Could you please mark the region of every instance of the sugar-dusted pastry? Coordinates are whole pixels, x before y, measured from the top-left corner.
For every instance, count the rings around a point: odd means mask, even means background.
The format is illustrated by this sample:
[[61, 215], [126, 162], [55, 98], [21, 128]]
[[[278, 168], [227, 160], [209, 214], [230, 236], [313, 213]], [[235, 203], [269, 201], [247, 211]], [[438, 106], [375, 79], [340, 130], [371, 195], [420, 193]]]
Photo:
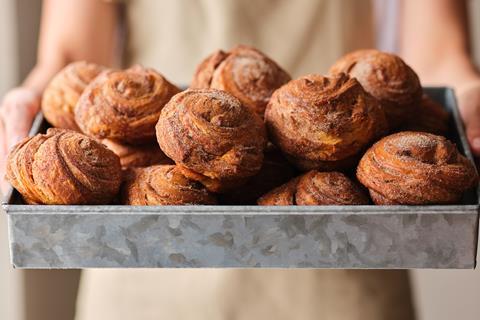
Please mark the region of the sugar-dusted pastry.
[[361, 183], [369, 189], [371, 197], [376, 204], [383, 205], [401, 204], [408, 205], [439, 204], [446, 204], [459, 202], [464, 192], [478, 184], [478, 176], [473, 164], [465, 157], [460, 154], [455, 145], [443, 137], [423, 132], [401, 132], [385, 137], [373, 145], [365, 154], [361, 160], [357, 169], [357, 177]]
[[252, 47], [243, 45], [239, 45], [226, 52], [219, 50], [207, 57], [197, 68], [191, 84], [191, 88], [210, 88], [224, 90], [235, 96], [244, 104], [263, 117], [265, 108], [274, 90], [287, 82], [291, 79], [287, 73], [272, 60], [263, 53]]
[[365, 205], [369, 203], [368, 197], [359, 185], [356, 184], [343, 174], [338, 172], [321, 172], [313, 170], [303, 175], [293, 179], [289, 182], [273, 190], [261, 197], [258, 201], [258, 205]]
[[74, 108], [79, 98], [86, 86], [102, 72], [105, 68], [96, 64], [80, 61], [69, 64], [54, 77], [47, 86], [43, 93], [41, 106], [43, 114], [49, 123], [55, 127], [80, 131], [75, 121], [74, 112]]
[[358, 81], [343, 74], [333, 78], [329, 78], [312, 74], [291, 81], [274, 92], [265, 112], [265, 119], [271, 140], [301, 170], [319, 169], [324, 170], [338, 170], [354, 167], [359, 154], [377, 139], [387, 132], [387, 122], [384, 114], [377, 100], [364, 91]]
[[255, 205], [258, 198], [274, 188], [279, 186], [294, 177], [295, 171], [291, 164], [287, 161], [278, 149], [271, 144], [269, 144], [266, 149], [262, 166], [258, 174], [252, 177], [244, 184], [226, 193], [219, 196], [220, 201], [222, 204], [235, 205]]
[[8, 156], [7, 167], [7, 179], [20, 193], [28, 204], [62, 204], [66, 205], [81, 204], [109, 204], [118, 192], [121, 181], [121, 168], [119, 158], [102, 144], [91, 138], [73, 131], [58, 129], [49, 129], [46, 134], [38, 134], [33, 137], [27, 138], [15, 146]]
[[175, 162], [187, 177], [202, 182], [211, 192], [221, 192], [235, 187], [245, 182], [249, 178], [258, 173], [262, 165], [263, 153], [266, 143], [266, 133], [264, 125], [260, 118], [242, 104], [238, 99], [226, 92], [212, 89], [197, 89], [184, 91], [174, 96], [162, 111], [156, 127], [158, 143], [165, 154]]
[[395, 55], [371, 49], [372, 50], [359, 50], [348, 54], [339, 59], [330, 69], [330, 74], [346, 73], [355, 78], [359, 81], [366, 91], [379, 100], [385, 112], [390, 128], [394, 129], [404, 124], [411, 117], [416, 114], [422, 95], [422, 88], [418, 76], [402, 59]]
[[407, 122], [402, 131], [417, 131], [426, 132], [434, 134], [446, 136], [449, 130], [449, 113], [442, 106], [442, 105], [432, 99], [425, 94], [424, 94], [421, 101], [420, 106], [417, 111], [414, 117], [413, 117]]
[[122, 187], [122, 203], [128, 205], [174, 205], [201, 204], [205, 205], [212, 204], [216, 204], [216, 200], [214, 196], [208, 192], [204, 186], [198, 182], [186, 178], [175, 165], [156, 165], [150, 167], [130, 169], [127, 172], [124, 184]]
[[125, 144], [114, 140], [105, 139], [101, 141], [120, 158], [120, 162], [123, 169], [135, 167], [145, 167], [158, 164], [173, 164], [174, 162], [165, 155], [156, 142], [147, 144]]
[[100, 139], [113, 139], [125, 143], [146, 143], [155, 141], [155, 125], [162, 109], [172, 96], [180, 91], [177, 87], [168, 82], [164, 77], [154, 70], [137, 66], [124, 70], [112, 70], [104, 72], [100, 75], [85, 89], [78, 102], [75, 109], [75, 119], [81, 130], [87, 134]]

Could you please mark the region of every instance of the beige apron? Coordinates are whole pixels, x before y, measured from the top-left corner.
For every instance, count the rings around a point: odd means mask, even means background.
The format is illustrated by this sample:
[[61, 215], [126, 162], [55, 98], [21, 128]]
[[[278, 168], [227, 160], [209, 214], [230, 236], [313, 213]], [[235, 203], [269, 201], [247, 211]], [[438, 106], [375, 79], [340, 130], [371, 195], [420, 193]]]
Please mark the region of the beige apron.
[[[83, 272], [77, 308], [77, 320], [168, 319], [190, 320], [249, 319], [306, 319], [345, 320], [413, 319], [408, 278], [406, 271], [319, 270], [241, 269], [169, 269], [141, 270], [87, 270]], [[226, 49], [238, 43], [254, 45], [267, 53], [295, 77], [307, 73], [324, 73], [339, 56], [354, 49], [373, 46], [371, 2], [357, 0], [132, 0], [126, 0], [129, 29], [127, 57], [130, 63], [139, 63], [156, 68], [171, 80], [179, 84], [188, 84], [197, 63], [216, 48]]]
[[172, 81], [178, 84], [189, 83], [197, 64], [211, 52], [220, 48], [227, 49], [239, 43], [255, 46], [269, 55], [295, 77], [309, 73], [325, 73], [330, 65], [344, 53], [360, 48], [370, 47], [374, 46], [373, 31], [373, 14], [370, 0], [124, 0], [127, 4], [127, 18], [131, 25], [128, 29], [127, 58], [129, 63], [140, 63], [156, 68]]

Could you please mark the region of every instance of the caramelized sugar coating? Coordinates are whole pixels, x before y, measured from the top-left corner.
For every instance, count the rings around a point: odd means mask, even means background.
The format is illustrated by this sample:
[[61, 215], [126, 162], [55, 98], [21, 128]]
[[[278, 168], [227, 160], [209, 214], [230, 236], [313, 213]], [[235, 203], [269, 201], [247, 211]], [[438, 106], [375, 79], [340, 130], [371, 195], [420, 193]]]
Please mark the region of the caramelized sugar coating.
[[8, 157], [7, 166], [7, 179], [22, 195], [27, 203], [36, 204], [62, 204], [66, 205], [81, 204], [108, 204], [118, 192], [121, 181], [121, 170], [119, 158], [102, 144], [82, 134], [69, 130], [49, 129], [46, 134], [41, 134], [25, 139], [14, 147]]
[[174, 96], [162, 111], [156, 127], [158, 143], [165, 154], [175, 162], [187, 177], [202, 182], [211, 192], [221, 192], [235, 187], [245, 182], [249, 178], [258, 173], [262, 165], [263, 153], [266, 143], [266, 133], [264, 125], [259, 117], [249, 109], [243, 106], [239, 100], [226, 92], [212, 89], [197, 89], [184, 91]]
[[357, 176], [360, 182], [369, 189], [371, 197], [376, 204], [384, 205], [399, 204], [411, 205], [434, 204], [446, 204], [459, 202], [465, 191], [477, 185], [478, 181], [477, 173], [472, 163], [465, 157], [460, 154], [454, 144], [443, 137], [431, 134], [419, 132], [401, 132], [386, 137], [375, 144], [367, 151], [361, 160], [357, 169]]
[[244, 184], [220, 196], [220, 200], [222, 204], [237, 205], [255, 205], [258, 198], [274, 188], [279, 186], [294, 177], [295, 171], [291, 164], [288, 162], [278, 149], [271, 144], [270, 143], [265, 151], [264, 160], [261, 168], [257, 175], [252, 177]]
[[357, 80], [342, 74], [334, 78], [329, 78], [318, 75], [308, 75], [292, 81], [275, 91], [266, 109], [265, 120], [272, 141], [301, 170], [319, 169], [326, 170], [336, 170], [345, 169], [355, 166], [355, 158], [374, 141], [386, 133], [387, 129], [387, 121], [378, 101], [365, 92]]
[[156, 142], [148, 144], [124, 144], [114, 140], [105, 139], [101, 142], [111, 150], [120, 158], [120, 162], [123, 170], [124, 169], [135, 167], [145, 167], [158, 164], [174, 164], [174, 162], [165, 155]]
[[409, 122], [405, 126], [403, 131], [417, 131], [430, 133], [440, 135], [447, 136], [449, 129], [449, 113], [438, 103], [424, 94], [419, 108], [414, 117], [411, 118]]
[[239, 45], [227, 52], [219, 50], [210, 55], [198, 66], [191, 84], [191, 88], [210, 88], [223, 90], [228, 92], [235, 96], [245, 105], [263, 117], [266, 106], [274, 90], [275, 90], [290, 80], [290, 76], [272, 60], [255, 48], [243, 45]]
[[102, 73], [86, 88], [79, 100], [75, 109], [75, 120], [83, 132], [99, 139], [113, 139], [125, 143], [140, 143], [153, 142], [155, 138], [155, 125], [162, 109], [172, 96], [180, 91], [177, 87], [168, 82], [165, 78], [154, 70], [136, 66], [126, 70], [111, 70]]
[[216, 200], [214, 196], [207, 191], [205, 187], [201, 184], [185, 177], [175, 165], [157, 165], [143, 168], [137, 168], [128, 170], [124, 184], [122, 188], [122, 203], [128, 205], [176, 205], [201, 204], [205, 205], [212, 204], [216, 204]]
[[75, 121], [74, 110], [75, 106], [86, 86], [100, 74], [105, 68], [101, 66], [83, 61], [80, 61], [69, 64], [56, 75], [50, 82], [44, 91], [41, 104], [43, 114], [49, 123], [54, 127], [73, 130], [80, 131]]
[[385, 112], [390, 128], [394, 129], [404, 124], [409, 118], [415, 114], [420, 102], [422, 94], [422, 88], [418, 76], [402, 59], [395, 55], [375, 50], [359, 50], [348, 54], [339, 59], [330, 69], [330, 74], [346, 73], [355, 78], [359, 81], [366, 91], [379, 100]]
[[269, 192], [258, 200], [258, 205], [365, 205], [369, 203], [368, 197], [359, 185], [356, 184], [343, 174], [338, 172], [320, 172], [313, 170]]

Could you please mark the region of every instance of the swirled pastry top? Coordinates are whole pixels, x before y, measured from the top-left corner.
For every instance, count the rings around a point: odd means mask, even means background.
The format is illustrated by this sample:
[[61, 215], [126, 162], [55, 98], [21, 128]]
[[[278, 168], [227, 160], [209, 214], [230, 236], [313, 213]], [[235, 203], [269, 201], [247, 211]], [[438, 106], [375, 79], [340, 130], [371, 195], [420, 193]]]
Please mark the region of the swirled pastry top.
[[191, 84], [191, 88], [210, 88], [224, 90], [230, 93], [236, 97], [244, 104], [258, 114], [262, 116], [273, 91], [290, 80], [290, 76], [272, 60], [255, 48], [243, 45], [238, 45], [228, 52], [224, 52], [220, 50], [215, 52], [209, 56], [198, 66]]
[[175, 205], [198, 204], [216, 204], [216, 198], [208, 192], [203, 185], [187, 178], [173, 165], [158, 165], [149, 167], [130, 169], [123, 187], [122, 192], [123, 203], [129, 205]]
[[39, 134], [33, 137], [25, 139], [15, 147], [8, 156], [7, 167], [7, 179], [23, 196], [28, 203], [47, 204], [108, 204], [117, 193], [121, 182], [121, 169], [118, 157], [99, 142], [84, 135], [73, 131], [56, 129], [49, 129], [46, 134]]
[[464, 192], [478, 183], [478, 176], [472, 163], [458, 152], [454, 144], [443, 137], [421, 132], [401, 132], [386, 137], [375, 144], [367, 151], [361, 160], [357, 169], [357, 176], [360, 182], [369, 189], [373, 200], [378, 204], [435, 204], [454, 203], [460, 200]]
[[313, 170], [303, 175], [293, 179], [289, 182], [269, 192], [258, 200], [258, 205], [363, 205], [369, 202], [368, 198], [360, 186], [356, 184], [343, 174], [338, 172], [320, 172]]
[[253, 176], [259, 171], [262, 164], [264, 150], [266, 143], [266, 134], [264, 126], [260, 118], [249, 109], [243, 106], [239, 100], [226, 92], [212, 89], [199, 89], [195, 90], [188, 90], [175, 95], [162, 111], [156, 128], [158, 143], [167, 156], [183, 167], [211, 179], [226, 180], [239, 179]]
[[348, 54], [339, 59], [330, 69], [330, 74], [346, 73], [355, 78], [359, 81], [366, 91], [379, 100], [386, 114], [390, 127], [395, 128], [401, 125], [411, 117], [417, 109], [421, 99], [422, 93], [422, 88], [418, 76], [402, 59], [395, 55], [375, 50], [359, 50]]
[[308, 161], [319, 164], [323, 161], [337, 161], [346, 159], [355, 155], [376, 139], [385, 133], [387, 129], [385, 116], [376, 99], [366, 93], [356, 79], [347, 76], [343, 74], [333, 78], [329, 78], [312, 74], [291, 81], [274, 92], [266, 110], [265, 119], [272, 141], [298, 165], [303, 162]]
[[138, 65], [126, 70], [112, 70], [104, 72], [95, 79], [85, 90], [79, 100], [75, 109], [75, 118], [82, 131], [99, 139], [109, 138], [128, 143], [132, 143], [153, 141], [155, 136], [155, 125], [162, 109], [172, 96], [181, 91], [169, 82], [161, 75], [153, 69], [144, 68]]
[[79, 98], [86, 86], [100, 74], [105, 68], [101, 66], [83, 61], [79, 61], [68, 65], [54, 76], [44, 91], [42, 98], [42, 112], [49, 123], [55, 127], [80, 131], [75, 121], [74, 114], [74, 108]]

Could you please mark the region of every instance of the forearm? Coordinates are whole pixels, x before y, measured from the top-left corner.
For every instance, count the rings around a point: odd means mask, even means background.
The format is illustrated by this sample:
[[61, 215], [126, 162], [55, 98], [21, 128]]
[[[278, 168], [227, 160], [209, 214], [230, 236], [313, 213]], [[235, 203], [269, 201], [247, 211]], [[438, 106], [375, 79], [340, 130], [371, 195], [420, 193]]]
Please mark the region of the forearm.
[[84, 60], [108, 66], [114, 65], [117, 54], [115, 50], [116, 43], [117, 9], [116, 5], [97, 0], [68, 1], [62, 0], [44, 0], [40, 32], [37, 64], [24, 81], [22, 85], [40, 96], [50, 80], [59, 70], [69, 63], [78, 60]]
[[48, 83], [51, 79], [64, 65], [47, 65], [37, 64], [31, 71], [24, 81], [23, 80], [22, 86], [27, 88], [33, 91], [40, 97]]
[[471, 61], [469, 48], [468, 25], [466, 2], [458, 0], [403, 0], [400, 45], [402, 57], [418, 72], [423, 83], [437, 85], [449, 85], [457, 88], [463, 85], [480, 79], [480, 75]]

